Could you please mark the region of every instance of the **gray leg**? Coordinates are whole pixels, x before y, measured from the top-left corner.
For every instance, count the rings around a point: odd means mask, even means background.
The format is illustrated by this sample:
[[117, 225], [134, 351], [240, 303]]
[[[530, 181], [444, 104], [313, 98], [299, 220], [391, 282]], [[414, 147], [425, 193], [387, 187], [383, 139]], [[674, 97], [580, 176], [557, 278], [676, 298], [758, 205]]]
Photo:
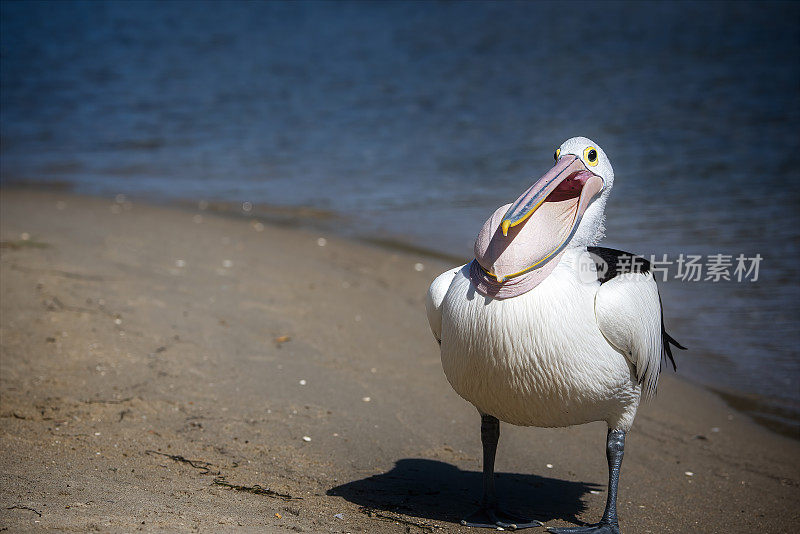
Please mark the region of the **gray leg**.
[[483, 451], [483, 493], [482, 504], [487, 507], [491, 506], [495, 506], [497, 502], [494, 477], [494, 468], [497, 448], [500, 433], [499, 426], [499, 420], [492, 416], [486, 415], [482, 415], [481, 424], [481, 439]]
[[496, 529], [500, 527], [507, 530], [517, 530], [543, 525], [538, 521], [526, 519], [518, 515], [502, 510], [498, 507], [494, 479], [494, 468], [497, 446], [499, 439], [499, 420], [493, 416], [481, 414], [481, 439], [483, 447], [483, 495], [480, 508], [475, 512], [461, 521], [461, 525]]
[[580, 527], [548, 528], [549, 532], [560, 534], [620, 534], [616, 505], [621, 464], [623, 457], [626, 431], [609, 429], [607, 437], [607, 456], [609, 471], [609, 479], [606, 508], [600, 522], [595, 525]]

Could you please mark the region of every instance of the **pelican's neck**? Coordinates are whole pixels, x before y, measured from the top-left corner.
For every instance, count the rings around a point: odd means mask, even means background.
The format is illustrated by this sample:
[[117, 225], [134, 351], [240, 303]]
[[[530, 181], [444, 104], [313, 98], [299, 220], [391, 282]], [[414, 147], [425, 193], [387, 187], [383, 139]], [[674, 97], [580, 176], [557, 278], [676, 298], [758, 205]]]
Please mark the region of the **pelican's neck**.
[[604, 190], [586, 209], [574, 234], [567, 245], [566, 249], [576, 248], [581, 249], [598, 244], [605, 235], [605, 215], [604, 213], [609, 190]]

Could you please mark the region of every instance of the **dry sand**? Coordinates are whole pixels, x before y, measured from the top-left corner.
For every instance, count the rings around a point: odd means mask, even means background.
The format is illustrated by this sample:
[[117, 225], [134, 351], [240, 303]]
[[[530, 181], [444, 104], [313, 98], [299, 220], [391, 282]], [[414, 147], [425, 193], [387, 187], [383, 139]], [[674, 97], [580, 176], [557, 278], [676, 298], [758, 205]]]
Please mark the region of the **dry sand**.
[[[475, 411], [452, 391], [441, 372], [437, 346], [428, 331], [422, 298], [431, 279], [448, 265], [438, 261], [329, 237], [322, 247], [317, 233], [267, 226], [197, 211], [48, 192], [6, 191], [0, 194], [2, 345], [0, 364], [0, 530], [270, 532], [476, 532], [456, 522], [476, 504], [480, 491], [479, 419]], [[623, 532], [794, 532], [798, 527], [799, 443], [759, 427], [708, 392], [666, 374], [656, 401], [641, 410], [628, 440], [621, 482], [620, 513]], [[596, 520], [602, 512], [606, 492], [605, 428], [598, 423], [569, 429], [527, 429], [503, 425], [498, 460], [500, 493], [550, 526]]]

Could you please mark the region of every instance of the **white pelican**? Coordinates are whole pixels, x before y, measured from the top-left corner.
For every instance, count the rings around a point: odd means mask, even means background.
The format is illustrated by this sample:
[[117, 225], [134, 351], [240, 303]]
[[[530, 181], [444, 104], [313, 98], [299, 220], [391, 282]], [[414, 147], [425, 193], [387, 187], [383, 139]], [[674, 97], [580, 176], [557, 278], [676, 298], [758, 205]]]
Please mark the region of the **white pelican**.
[[614, 171], [604, 151], [588, 138], [576, 137], [565, 141], [555, 153], [556, 165], [511, 204], [500, 207], [484, 225], [475, 243], [475, 261], [437, 276], [429, 288], [426, 305], [431, 330], [441, 346], [441, 361], [448, 381], [459, 395], [474, 405], [480, 414], [483, 451], [483, 496], [481, 508], [461, 523], [481, 527], [515, 529], [542, 525], [537, 521], [528, 521], [499, 509], [494, 488], [494, 462], [499, 433], [499, 420], [518, 426], [562, 427], [603, 420], [608, 424], [607, 447], [609, 486], [605, 511], [598, 525], [548, 529], [558, 533], [619, 533], [616, 498], [626, 432], [631, 428], [640, 400], [652, 397], [656, 390], [662, 356], [674, 362], [669, 344], [682, 348], [663, 329], [661, 301], [647, 261], [629, 253], [593, 246], [603, 237], [604, 208], [614, 182]]

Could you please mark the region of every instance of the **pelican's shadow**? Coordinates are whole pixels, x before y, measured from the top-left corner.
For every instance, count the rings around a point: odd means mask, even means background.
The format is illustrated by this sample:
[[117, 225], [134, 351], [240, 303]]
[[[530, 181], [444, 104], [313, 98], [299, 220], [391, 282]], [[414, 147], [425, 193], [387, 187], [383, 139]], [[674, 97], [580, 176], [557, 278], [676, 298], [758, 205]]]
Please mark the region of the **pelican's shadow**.
[[[409, 516], [437, 521], [457, 523], [476, 508], [480, 499], [482, 484], [482, 474], [477, 471], [464, 471], [453, 465], [439, 461], [424, 459], [402, 459], [388, 472], [353, 481], [328, 489], [327, 495], [340, 496], [352, 503], [374, 509], [401, 513]], [[578, 524], [577, 515], [586, 508], [582, 501], [582, 496], [591, 491], [605, 489], [595, 484], [569, 481], [529, 474], [497, 473], [496, 478], [498, 496], [503, 506], [544, 522], [557, 519]]]

